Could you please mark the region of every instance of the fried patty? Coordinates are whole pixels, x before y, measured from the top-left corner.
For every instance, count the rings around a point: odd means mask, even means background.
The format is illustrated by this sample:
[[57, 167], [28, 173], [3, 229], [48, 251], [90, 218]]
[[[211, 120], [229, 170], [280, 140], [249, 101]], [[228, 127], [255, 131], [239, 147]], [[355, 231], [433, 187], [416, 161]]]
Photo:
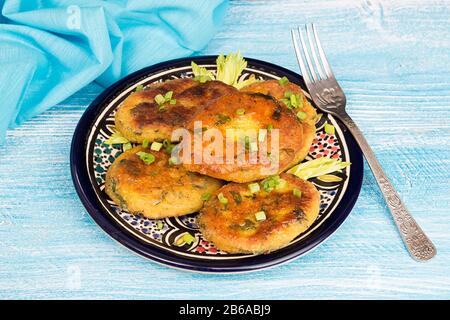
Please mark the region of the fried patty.
[[[309, 148], [311, 141], [303, 139], [303, 126], [300, 120], [287, 107], [270, 96], [258, 93], [249, 93], [238, 92], [220, 97], [209, 104], [192, 118], [187, 126], [194, 136], [200, 135], [203, 143], [195, 145], [195, 137], [190, 153], [190, 157], [183, 156], [183, 163], [188, 170], [224, 180], [236, 182], [245, 182], [254, 181], [283, 171], [302, 160], [305, 148]], [[266, 134], [260, 142], [259, 130], [265, 130]], [[278, 132], [279, 143], [277, 148], [276, 140], [273, 136]], [[224, 138], [219, 140], [214, 136], [218, 133]], [[234, 149], [234, 158], [230, 155]], [[200, 163], [194, 159], [202, 159]]]
[[314, 138], [316, 129], [315, 126], [315, 120], [317, 116], [316, 109], [312, 106], [303, 93], [302, 89], [296, 84], [289, 82], [283, 85], [277, 80], [266, 80], [268, 81], [257, 82], [241, 89], [241, 91], [248, 92], [261, 93], [269, 95], [280, 101], [285, 97], [285, 92], [290, 92], [302, 96], [302, 107], [291, 110], [295, 113], [299, 111], [305, 112], [307, 116], [302, 122], [303, 128], [303, 138], [305, 142], [301, 152], [302, 155], [300, 160], [303, 160], [309, 152], [309, 148]]
[[[310, 227], [317, 217], [319, 210], [320, 195], [313, 184], [289, 174], [281, 174], [280, 179], [285, 183], [280, 183], [278, 187], [269, 192], [264, 191], [263, 187], [264, 183], [261, 183], [261, 190], [255, 193], [251, 193], [247, 184], [230, 183], [217, 190], [211, 198], [206, 202], [198, 217], [198, 225], [203, 235], [219, 249], [231, 253], [251, 253], [258, 254], [271, 252], [287, 245], [301, 233]], [[257, 212], [264, 212], [265, 219], [259, 220], [262, 214]], [[228, 203], [224, 204], [224, 197]]]
[[[139, 146], [122, 153], [113, 163], [106, 174], [106, 192], [116, 204], [134, 214], [140, 214], [149, 218], [160, 218], [188, 214], [198, 211], [203, 205], [202, 195], [212, 193], [221, 187], [222, 183], [216, 179], [187, 171], [180, 165], [169, 165], [169, 155], [162, 151], [157, 152]], [[148, 165], [136, 154], [141, 151], [155, 155], [155, 161]]]
[[[199, 109], [216, 98], [223, 95], [235, 92], [235, 88], [219, 81], [209, 81], [205, 83], [201, 83], [192, 79], [176, 79], [154, 84], [153, 84], [140, 91], [131, 93], [124, 101], [117, 111], [115, 117], [115, 122], [117, 130], [121, 132], [123, 136], [131, 141], [141, 143], [145, 140], [153, 141], [170, 140], [173, 130], [184, 126], [193, 114]], [[158, 94], [165, 95], [169, 91], [173, 92], [172, 99], [177, 101], [175, 104], [165, 103], [162, 109], [154, 99]]]

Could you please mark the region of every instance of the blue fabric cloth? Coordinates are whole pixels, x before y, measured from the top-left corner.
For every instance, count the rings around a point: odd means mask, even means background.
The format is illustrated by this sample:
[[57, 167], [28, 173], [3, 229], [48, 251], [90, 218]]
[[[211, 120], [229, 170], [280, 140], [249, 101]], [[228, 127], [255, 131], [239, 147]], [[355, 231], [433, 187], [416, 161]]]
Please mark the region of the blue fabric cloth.
[[90, 82], [95, 80], [103, 86], [107, 86], [128, 74], [144, 67], [166, 60], [190, 55], [204, 47], [221, 24], [227, 7], [227, 0], [198, 0], [192, 1], [162, 0], [154, 1], [132, 0], [112, 0], [108, 1], [94, 0], [0, 0], [2, 11], [0, 18], [0, 143], [8, 127], [12, 128], [63, 100]]

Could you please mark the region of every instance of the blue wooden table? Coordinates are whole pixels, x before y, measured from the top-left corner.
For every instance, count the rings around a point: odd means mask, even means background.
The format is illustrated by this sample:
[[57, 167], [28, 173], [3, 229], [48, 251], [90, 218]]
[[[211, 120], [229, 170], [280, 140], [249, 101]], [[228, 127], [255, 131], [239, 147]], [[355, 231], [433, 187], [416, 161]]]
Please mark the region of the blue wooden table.
[[204, 275], [174, 270], [141, 258], [113, 241], [93, 222], [76, 195], [70, 176], [69, 159], [70, 141], [76, 125], [86, 107], [102, 90], [98, 85], [91, 84], [62, 103], [7, 134], [6, 143], [0, 148], [0, 298], [90, 298], [189, 299], [193, 298], [230, 299], [306, 298], [310, 299], [375, 298], [450, 298], [450, 1], [310, 0], [309, 1], [232, 1], [223, 27], [201, 54], [227, 53], [239, 49], [247, 56], [269, 61], [297, 71], [297, 66], [290, 40], [289, 29], [302, 23], [315, 22], [334, 70], [347, 95], [349, 112], [359, 124], [391, 179], [417, 220], [436, 245], [439, 254], [428, 263], [417, 263], [409, 257], [402, 244], [370, 171], [366, 166], [362, 191], [353, 211], [342, 227], [325, 243], [306, 256], [279, 267], [249, 274], [229, 275]]

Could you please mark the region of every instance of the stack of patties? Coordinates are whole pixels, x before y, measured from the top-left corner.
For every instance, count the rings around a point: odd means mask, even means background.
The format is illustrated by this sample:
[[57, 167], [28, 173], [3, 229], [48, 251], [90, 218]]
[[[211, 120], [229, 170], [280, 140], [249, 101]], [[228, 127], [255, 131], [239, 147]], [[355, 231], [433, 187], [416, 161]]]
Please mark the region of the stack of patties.
[[[115, 118], [117, 130], [128, 140], [142, 145], [126, 151], [116, 159], [108, 171], [106, 181], [106, 192], [118, 205], [134, 214], [141, 214], [149, 218], [159, 218], [183, 215], [199, 211], [198, 224], [203, 235], [220, 249], [230, 253], [267, 253], [287, 245], [314, 222], [319, 212], [319, 193], [313, 184], [284, 172], [304, 159], [314, 138], [316, 112], [304, 96], [300, 88], [284, 79], [256, 82], [239, 90], [220, 81], [210, 81], [202, 82], [191, 79], [177, 79], [151, 85], [130, 95], [117, 110]], [[210, 132], [219, 132], [226, 138], [219, 146], [205, 153], [212, 140], [201, 139], [201, 151], [194, 147], [194, 139], [188, 142], [193, 146], [182, 151], [182, 157], [174, 157], [172, 153], [175, 141], [171, 141], [172, 132], [179, 128], [187, 128], [192, 135], [207, 137]], [[216, 156], [225, 158], [231, 143], [235, 157], [228, 158], [221, 163], [214, 161]], [[278, 133], [277, 141], [272, 141], [272, 132], [276, 128]], [[204, 160], [196, 164], [192, 159], [200, 157]], [[200, 132], [196, 126], [196, 121], [202, 124]], [[257, 136], [249, 134], [245, 132], [257, 132]], [[273, 153], [272, 143], [278, 147]]]

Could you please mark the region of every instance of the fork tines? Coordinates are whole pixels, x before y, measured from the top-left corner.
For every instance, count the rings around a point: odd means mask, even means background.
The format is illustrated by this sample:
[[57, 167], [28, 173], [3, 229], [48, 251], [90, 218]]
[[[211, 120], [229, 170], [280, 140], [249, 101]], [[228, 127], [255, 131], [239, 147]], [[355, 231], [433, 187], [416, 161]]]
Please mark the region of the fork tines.
[[[291, 30], [291, 33], [295, 51], [302, 75], [307, 85], [322, 80], [329, 78], [335, 78], [324, 52], [314, 24], [306, 24], [303, 29], [300, 27]], [[305, 33], [309, 43], [309, 49], [307, 46], [303, 35], [303, 31]], [[301, 46], [300, 48], [298, 39], [300, 39]], [[310, 59], [312, 55], [313, 60]]]

